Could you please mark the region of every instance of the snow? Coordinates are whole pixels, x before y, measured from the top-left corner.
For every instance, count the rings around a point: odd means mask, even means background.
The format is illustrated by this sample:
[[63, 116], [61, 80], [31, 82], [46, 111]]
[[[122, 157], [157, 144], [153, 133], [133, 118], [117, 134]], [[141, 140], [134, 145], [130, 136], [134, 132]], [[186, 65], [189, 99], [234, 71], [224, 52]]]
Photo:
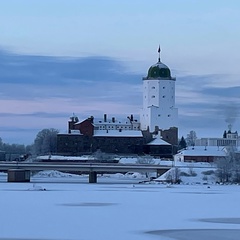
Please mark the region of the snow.
[[186, 149], [175, 155], [175, 157], [184, 155], [185, 156], [219, 156], [221, 157], [226, 156], [226, 152], [224, 147], [210, 146], [204, 147], [206, 146], [194, 146], [194, 148], [188, 147], [190, 148]]
[[68, 160], [73, 161], [86, 160], [90, 160], [94, 159], [94, 157], [89, 155], [90, 156], [69, 156], [53, 155], [47, 155], [43, 156], [39, 156], [35, 159], [38, 160], [53, 160], [68, 161]]
[[[98, 176], [98, 184], [87, 184], [87, 176], [69, 175], [55, 171], [37, 174], [31, 178], [31, 183], [6, 183], [6, 174], [0, 174], [0, 210], [1, 214], [0, 221], [0, 239], [57, 239], [61, 240], [68, 239], [74, 240], [81, 239], [91, 240], [102, 239], [111, 239], [118, 240], [127, 239], [132, 240], [136, 239], [141, 240], [157, 239], [166, 240], [203, 240], [221, 240], [225, 239], [238, 240], [240, 232], [239, 227], [240, 222], [239, 203], [236, 199], [240, 199], [240, 185], [218, 185], [214, 184], [208, 185], [199, 184], [189, 185], [166, 185], [155, 182], [148, 184], [138, 184], [140, 180], [144, 178], [141, 174], [131, 173]], [[62, 179], [62, 182], [57, 182], [56, 179]], [[198, 174], [205, 169], [200, 169]]]
[[147, 144], [148, 145], [170, 145], [170, 144], [163, 140], [159, 138], [157, 138]]

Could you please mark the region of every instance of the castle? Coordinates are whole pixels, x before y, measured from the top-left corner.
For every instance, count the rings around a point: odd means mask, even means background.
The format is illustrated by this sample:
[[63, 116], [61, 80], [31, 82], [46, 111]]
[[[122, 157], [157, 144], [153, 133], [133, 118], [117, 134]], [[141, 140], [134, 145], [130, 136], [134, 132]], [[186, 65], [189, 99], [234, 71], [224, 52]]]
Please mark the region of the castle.
[[105, 114], [99, 119], [92, 116], [80, 122], [78, 117], [73, 114], [68, 123], [68, 133], [64, 134], [58, 134], [57, 139], [57, 150], [58, 154], [67, 155], [73, 155], [90, 154], [100, 149], [102, 152], [120, 154], [149, 154], [165, 158], [171, 158], [173, 154], [177, 152], [178, 138], [178, 129], [177, 124], [178, 110], [175, 106], [175, 84], [176, 78], [172, 78], [170, 69], [160, 61], [160, 47], [158, 50], [159, 55], [158, 62], [150, 67], [148, 71], [147, 76], [143, 78], [143, 104], [140, 115], [140, 121], [136, 119], [133, 115], [128, 116], [123, 120], [119, 120], [114, 117], [110, 118]]

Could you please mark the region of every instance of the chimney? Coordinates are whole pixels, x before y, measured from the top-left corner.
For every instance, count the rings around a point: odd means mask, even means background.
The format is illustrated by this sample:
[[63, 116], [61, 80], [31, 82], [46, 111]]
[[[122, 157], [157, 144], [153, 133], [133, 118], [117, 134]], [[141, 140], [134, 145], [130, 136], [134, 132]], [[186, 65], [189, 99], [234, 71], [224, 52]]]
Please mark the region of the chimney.
[[130, 121], [133, 121], [133, 114], [131, 114], [130, 119]]
[[112, 117], [112, 122], [115, 123], [115, 117]]
[[92, 116], [91, 116], [87, 119], [90, 120], [91, 123], [95, 122], [94, 121], [94, 117]]
[[104, 114], [104, 122], [107, 122], [107, 114]]

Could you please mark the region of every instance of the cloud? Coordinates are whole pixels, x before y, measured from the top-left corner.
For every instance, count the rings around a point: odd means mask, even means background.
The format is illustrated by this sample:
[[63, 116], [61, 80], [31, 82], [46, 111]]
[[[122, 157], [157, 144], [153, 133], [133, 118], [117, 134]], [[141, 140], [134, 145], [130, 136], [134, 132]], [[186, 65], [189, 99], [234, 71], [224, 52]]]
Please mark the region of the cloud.
[[[105, 113], [118, 118], [125, 117], [131, 114], [138, 115], [142, 106], [142, 75], [138, 73], [132, 73], [128, 71], [127, 64], [112, 58], [99, 56], [79, 58], [69, 58], [42, 56], [19, 55], [0, 51], [0, 66], [1, 70], [0, 81], [0, 120], [1, 124], [0, 135], [5, 141], [14, 141], [14, 135], [17, 142], [22, 139], [23, 143], [32, 143], [38, 131], [44, 128], [57, 128], [62, 132], [66, 132], [68, 119], [73, 112], [78, 115], [79, 119], [84, 119], [90, 116], [100, 117]], [[200, 135], [205, 132], [218, 131], [220, 135], [226, 126], [226, 114], [221, 110], [226, 109], [234, 103], [238, 106], [239, 100], [239, 86], [236, 81], [237, 76], [216, 74], [208, 75], [187, 75], [177, 70], [179, 76], [176, 81], [176, 104], [179, 109], [179, 132], [184, 135], [191, 130], [200, 130]], [[235, 114], [233, 128], [239, 128], [239, 115]], [[144, 71], [147, 72], [148, 65]], [[236, 107], [237, 112], [240, 107]]]

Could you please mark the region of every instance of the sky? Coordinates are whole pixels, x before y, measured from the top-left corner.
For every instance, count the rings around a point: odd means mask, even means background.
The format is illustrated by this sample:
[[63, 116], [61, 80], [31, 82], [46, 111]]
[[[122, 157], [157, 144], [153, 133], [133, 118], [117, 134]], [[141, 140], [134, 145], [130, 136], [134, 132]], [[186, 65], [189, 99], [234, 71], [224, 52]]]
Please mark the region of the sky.
[[225, 1], [221, 0], [189, 0], [181, 1], [175, 0], [129, 1], [91, 0], [87, 1], [75, 0], [32, 0], [1, 0], [0, 5], [0, 136], [4, 142], [31, 144], [39, 131], [45, 128], [57, 128], [61, 133], [66, 133], [68, 119], [74, 113], [82, 120], [90, 116], [101, 117], [104, 113], [117, 117], [125, 117], [131, 114], [138, 116], [142, 105], [142, 77], [146, 76], [149, 67], [157, 61], [158, 56], [157, 49], [161, 45], [161, 61], [171, 68], [172, 75], [176, 77], [176, 105], [179, 110], [179, 136], [186, 136], [189, 131], [194, 130], [198, 137], [220, 137], [230, 122], [234, 131], [240, 131], [239, 115], [240, 45], [239, 16], [240, 4], [238, 0]]

